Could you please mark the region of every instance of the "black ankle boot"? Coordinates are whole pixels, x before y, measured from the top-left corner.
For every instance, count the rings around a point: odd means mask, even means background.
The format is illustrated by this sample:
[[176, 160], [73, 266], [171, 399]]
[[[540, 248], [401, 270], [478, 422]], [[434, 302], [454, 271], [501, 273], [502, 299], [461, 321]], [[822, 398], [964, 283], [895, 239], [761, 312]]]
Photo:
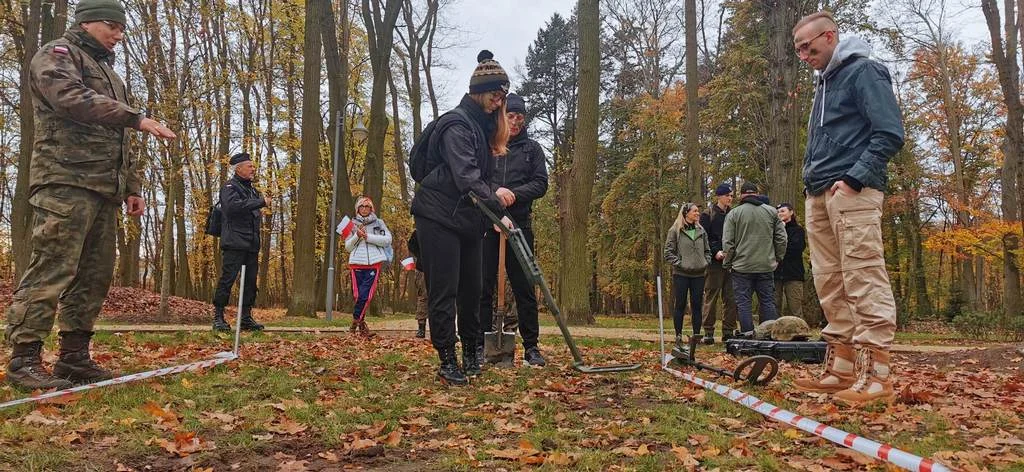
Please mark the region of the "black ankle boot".
[[468, 346], [463, 345], [463, 367], [466, 376], [473, 377], [481, 374], [480, 357], [478, 357], [478, 351], [482, 351], [482, 346], [477, 346], [475, 342]]
[[60, 333], [60, 356], [54, 367], [54, 376], [66, 379], [76, 384], [86, 384], [111, 379], [114, 375], [109, 371], [102, 368], [91, 359], [89, 346], [93, 332], [74, 331]]
[[224, 307], [214, 307], [214, 318], [212, 328], [215, 331], [231, 331], [230, 325], [225, 321], [224, 314]]
[[251, 314], [251, 308], [243, 307], [242, 317], [241, 324], [241, 329], [247, 331], [260, 331], [264, 330], [264, 326], [260, 324], [255, 321]]
[[416, 337], [421, 339], [425, 338], [426, 322], [427, 321], [419, 321], [418, 324], [418, 328], [416, 332]]
[[14, 344], [12, 354], [6, 371], [6, 380], [18, 388], [26, 391], [70, 388], [73, 384], [69, 381], [52, 375], [42, 366], [41, 353], [43, 343], [40, 341], [35, 342]]
[[457, 360], [454, 346], [437, 351], [440, 361], [440, 366], [437, 374], [443, 382], [453, 385], [466, 385], [470, 382], [459, 366]]

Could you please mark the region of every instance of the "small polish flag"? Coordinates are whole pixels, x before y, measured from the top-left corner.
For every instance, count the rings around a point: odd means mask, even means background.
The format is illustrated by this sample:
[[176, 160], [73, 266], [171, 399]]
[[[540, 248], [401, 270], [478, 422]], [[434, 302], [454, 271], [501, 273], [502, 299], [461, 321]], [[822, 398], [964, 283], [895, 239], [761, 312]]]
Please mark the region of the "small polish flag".
[[341, 235], [343, 239], [347, 239], [354, 229], [355, 225], [348, 216], [344, 216], [340, 223], [338, 225], [336, 229], [337, 233]]
[[410, 271], [415, 269], [415, 258], [413, 257], [407, 257], [401, 261], [404, 270]]
[[53, 47], [53, 52], [57, 54], [67, 55], [69, 52], [68, 48], [63, 46], [58, 45]]

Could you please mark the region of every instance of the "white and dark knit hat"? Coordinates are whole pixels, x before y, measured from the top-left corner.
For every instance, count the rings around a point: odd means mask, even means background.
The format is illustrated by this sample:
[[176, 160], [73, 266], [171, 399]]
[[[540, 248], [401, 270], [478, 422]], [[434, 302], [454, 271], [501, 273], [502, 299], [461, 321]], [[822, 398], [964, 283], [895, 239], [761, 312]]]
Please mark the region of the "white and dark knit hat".
[[478, 63], [471, 77], [469, 89], [469, 94], [475, 94], [501, 90], [507, 93], [510, 86], [509, 78], [505, 71], [497, 61], [493, 59], [493, 53], [487, 50], [482, 50], [477, 57]]

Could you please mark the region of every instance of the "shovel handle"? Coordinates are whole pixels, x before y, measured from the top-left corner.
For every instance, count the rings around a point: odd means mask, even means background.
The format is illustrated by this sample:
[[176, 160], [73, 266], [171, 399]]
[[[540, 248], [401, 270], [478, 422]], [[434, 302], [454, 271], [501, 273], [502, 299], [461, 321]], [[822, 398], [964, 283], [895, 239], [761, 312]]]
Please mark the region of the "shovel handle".
[[[499, 243], [498, 269], [497, 276], [497, 305], [499, 311], [503, 311], [505, 304], [505, 296], [506, 272], [505, 268], [506, 252], [506, 237], [503, 231], [499, 235], [500, 242]], [[499, 331], [503, 330], [502, 326]]]

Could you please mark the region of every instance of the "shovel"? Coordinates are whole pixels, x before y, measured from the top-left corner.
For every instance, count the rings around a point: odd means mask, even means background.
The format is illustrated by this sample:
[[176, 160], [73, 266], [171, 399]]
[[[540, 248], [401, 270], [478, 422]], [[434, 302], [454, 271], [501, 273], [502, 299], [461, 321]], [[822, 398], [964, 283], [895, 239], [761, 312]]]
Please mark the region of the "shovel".
[[501, 368], [508, 368], [513, 367], [515, 352], [515, 333], [504, 331], [505, 303], [505, 282], [506, 272], [505, 268], [506, 250], [506, 238], [504, 233], [500, 233], [497, 287], [496, 328], [485, 333], [484, 346], [484, 353], [485, 361]]

